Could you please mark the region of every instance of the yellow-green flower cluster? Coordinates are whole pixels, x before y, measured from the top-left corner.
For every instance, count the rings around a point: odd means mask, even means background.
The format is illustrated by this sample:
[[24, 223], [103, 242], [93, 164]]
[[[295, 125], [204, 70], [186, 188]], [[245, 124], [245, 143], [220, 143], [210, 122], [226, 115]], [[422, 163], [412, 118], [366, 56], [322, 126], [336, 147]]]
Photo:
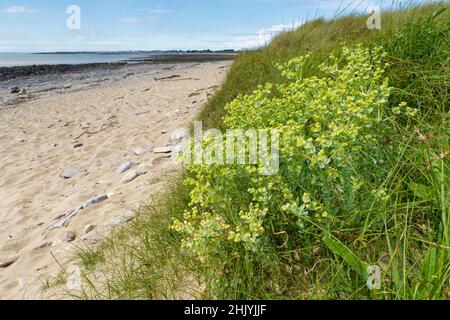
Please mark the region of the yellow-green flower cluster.
[[[198, 255], [202, 261], [206, 261], [222, 250], [239, 246], [249, 251], [258, 249], [261, 241], [268, 241], [274, 234], [285, 233], [294, 226], [300, 233], [308, 219], [314, 219], [320, 222], [332, 220], [357, 192], [363, 189], [364, 182], [359, 179], [358, 172], [379, 166], [381, 156], [375, 151], [384, 135], [386, 118], [384, 112], [391, 90], [384, 76], [383, 52], [382, 48], [369, 49], [359, 46], [355, 48], [344, 48], [339, 57], [331, 55], [328, 62], [319, 66], [317, 73], [324, 76], [305, 77], [305, 66], [309, 57], [299, 57], [277, 67], [286, 79], [285, 83], [277, 85], [268, 84], [261, 86], [250, 95], [239, 97], [227, 105], [224, 121], [228, 128], [245, 130], [249, 129], [276, 128], [280, 133], [280, 172], [271, 176], [261, 176], [261, 165], [214, 165], [206, 167], [191, 165], [189, 169], [193, 177], [186, 182], [192, 187], [191, 198], [192, 211], [186, 213], [183, 221], [174, 221], [173, 228], [184, 236], [183, 246]], [[374, 199], [387, 201], [388, 197], [381, 189], [373, 193]], [[398, 107], [410, 114], [414, 113], [403, 104]]]

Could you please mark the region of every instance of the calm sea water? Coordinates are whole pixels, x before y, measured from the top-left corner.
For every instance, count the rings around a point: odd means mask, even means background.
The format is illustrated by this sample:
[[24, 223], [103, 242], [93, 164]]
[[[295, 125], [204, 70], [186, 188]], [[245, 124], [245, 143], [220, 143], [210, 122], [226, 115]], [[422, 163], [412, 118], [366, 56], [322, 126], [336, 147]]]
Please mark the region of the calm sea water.
[[21, 53], [0, 53], [0, 67], [22, 66], [31, 65], [44, 65], [67, 64], [105, 63], [109, 63], [130, 60], [134, 60], [149, 57], [152, 53], [99, 53], [59, 54], [43, 54]]

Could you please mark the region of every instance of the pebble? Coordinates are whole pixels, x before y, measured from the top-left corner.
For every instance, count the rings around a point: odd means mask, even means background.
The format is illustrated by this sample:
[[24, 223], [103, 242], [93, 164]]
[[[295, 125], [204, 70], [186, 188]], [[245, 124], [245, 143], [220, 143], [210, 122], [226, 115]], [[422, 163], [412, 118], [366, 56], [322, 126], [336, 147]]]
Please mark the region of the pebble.
[[169, 153], [173, 152], [171, 147], [157, 147], [159, 148], [155, 148], [153, 152], [156, 154]]
[[82, 129], [86, 129], [90, 128], [90, 124], [86, 122], [85, 122], [81, 124], [80, 127]]
[[133, 171], [124, 176], [122, 180], [121, 179], [121, 184], [127, 184], [131, 182], [140, 176], [145, 174], [148, 172], [139, 170], [137, 171]]
[[79, 148], [83, 146], [83, 143], [76, 143], [73, 147], [74, 149]]
[[8, 258], [4, 260], [0, 261], [0, 268], [6, 268], [10, 266], [16, 262], [19, 258], [19, 256], [15, 256], [17, 257]]
[[111, 226], [119, 226], [132, 220], [137, 216], [135, 215], [137, 215], [135, 211], [130, 210], [128, 211], [122, 215], [119, 216], [112, 220], [108, 225]]
[[100, 242], [101, 240], [101, 236], [98, 235], [97, 232], [93, 231], [82, 237], [82, 241], [83, 241], [88, 244], [94, 245]]
[[64, 179], [69, 179], [79, 174], [85, 172], [83, 173], [87, 172], [87, 170], [86, 168], [81, 166], [76, 166], [78, 167], [74, 167], [68, 168], [63, 171], [63, 175], [62, 175]]
[[95, 204], [105, 201], [109, 197], [105, 194], [99, 196], [97, 196], [90, 199], [80, 205], [80, 209], [84, 210]]
[[134, 154], [139, 156], [151, 151], [154, 148], [148, 147], [136, 147], [138, 148], [134, 148], [132, 151]]
[[18, 87], [13, 87], [10, 92], [12, 94], [18, 94], [20, 92], [20, 88]]
[[95, 229], [96, 226], [94, 225], [89, 224], [85, 226], [84, 229], [84, 234], [86, 235], [88, 234]]
[[121, 174], [127, 171], [132, 168], [133, 164], [131, 161], [128, 161], [124, 163], [118, 168], [118, 174]]
[[48, 241], [46, 242], [45, 242], [35, 247], [30, 250], [32, 252], [38, 251], [45, 248], [49, 247], [53, 245], [53, 242], [49, 241]]
[[75, 231], [71, 230], [66, 232], [64, 237], [64, 241], [69, 242], [71, 242], [75, 240], [77, 235], [77, 233]]

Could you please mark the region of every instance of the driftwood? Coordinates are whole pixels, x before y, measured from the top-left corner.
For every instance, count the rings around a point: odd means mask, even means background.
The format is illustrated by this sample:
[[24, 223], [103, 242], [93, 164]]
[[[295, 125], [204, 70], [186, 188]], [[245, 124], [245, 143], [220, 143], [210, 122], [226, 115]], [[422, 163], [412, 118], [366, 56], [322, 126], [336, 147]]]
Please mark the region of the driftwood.
[[82, 210], [86, 209], [93, 205], [108, 199], [108, 195], [101, 195], [90, 199], [83, 203], [77, 208], [73, 210], [71, 210], [59, 218], [56, 222], [52, 224], [44, 230], [43, 235], [46, 232], [51, 230], [63, 228], [67, 223], [69, 221], [74, 217]]
[[115, 126], [113, 125], [117, 124], [117, 121], [112, 121], [117, 117], [115, 116], [111, 116], [108, 120], [108, 122], [103, 124], [100, 129], [100, 130], [93, 132], [92, 132], [88, 130], [84, 130], [83, 133], [73, 139], [76, 140], [87, 134], [90, 135], [94, 135], [100, 133], [105, 130], [109, 128]]

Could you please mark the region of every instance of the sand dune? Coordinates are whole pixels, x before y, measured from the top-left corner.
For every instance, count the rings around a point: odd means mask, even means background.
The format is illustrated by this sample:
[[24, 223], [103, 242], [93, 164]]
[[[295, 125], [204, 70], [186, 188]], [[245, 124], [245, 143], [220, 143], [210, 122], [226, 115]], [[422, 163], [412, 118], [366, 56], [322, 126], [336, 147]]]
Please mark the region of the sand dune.
[[[130, 210], [134, 209], [162, 188], [162, 183], [154, 179], [168, 170], [175, 170], [178, 166], [169, 159], [161, 159], [159, 155], [152, 152], [153, 147], [167, 146], [174, 130], [188, 126], [207, 99], [207, 88], [220, 84], [223, 80], [230, 62], [211, 62], [177, 70], [177, 81], [156, 81], [152, 78], [142, 78], [117, 84], [33, 100], [11, 108], [0, 109], [0, 299], [36, 299], [43, 298], [42, 284], [48, 276], [57, 276], [59, 268], [55, 258], [66, 267], [75, 247], [85, 235], [86, 225], [96, 226], [83, 242], [95, 243], [97, 236], [108, 232], [110, 223]], [[45, 231], [57, 219], [86, 201], [98, 195], [107, 195], [108, 199], [82, 210], [71, 219], [67, 227]], [[129, 183], [121, 183], [125, 175], [134, 170], [146, 172]], [[127, 161], [133, 162], [134, 167], [122, 174], [118, 174], [118, 168]], [[76, 173], [69, 179], [63, 178], [64, 170], [71, 168], [70, 174]], [[76, 234], [75, 242], [66, 242], [64, 238]], [[164, 71], [160, 76], [170, 76], [175, 71]], [[200, 92], [199, 96], [188, 97], [195, 90]]]

